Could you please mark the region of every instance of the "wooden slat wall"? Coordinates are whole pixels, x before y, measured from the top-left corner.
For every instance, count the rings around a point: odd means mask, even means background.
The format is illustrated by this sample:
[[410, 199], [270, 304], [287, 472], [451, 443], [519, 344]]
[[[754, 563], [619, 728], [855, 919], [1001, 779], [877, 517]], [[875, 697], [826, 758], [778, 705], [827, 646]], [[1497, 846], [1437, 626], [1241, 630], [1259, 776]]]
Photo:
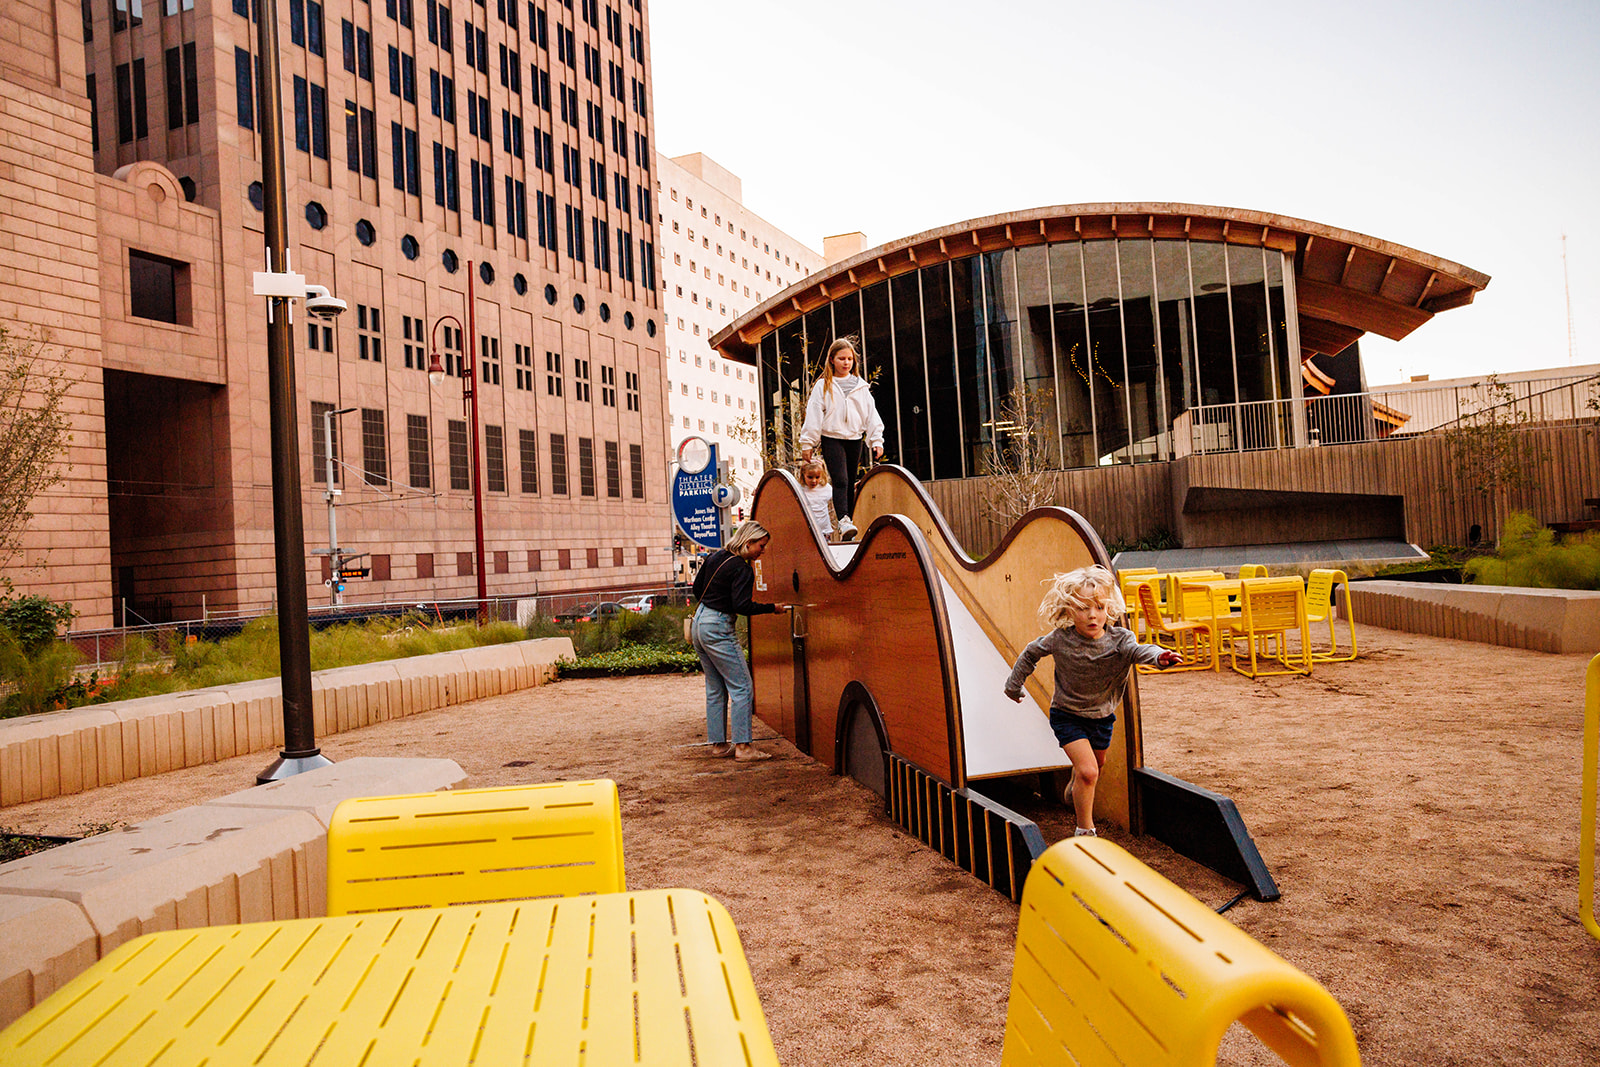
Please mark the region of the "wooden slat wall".
[[[1057, 472], [1055, 503], [1082, 513], [1106, 542], [1134, 540], [1159, 528], [1176, 529], [1172, 485], [1273, 489], [1335, 493], [1403, 496], [1406, 539], [1423, 547], [1466, 543], [1471, 525], [1481, 525], [1483, 538], [1496, 537], [1494, 507], [1463, 480], [1451, 442], [1439, 434], [1419, 438], [1288, 450], [1194, 456], [1172, 462]], [[1527, 428], [1515, 434], [1526, 465], [1540, 472], [1528, 485], [1507, 494], [1508, 508], [1528, 511], [1545, 523], [1597, 518], [1583, 501], [1600, 495], [1600, 426], [1592, 424]], [[1003, 533], [988, 522], [982, 502], [985, 478], [927, 482], [928, 490], [967, 552], [978, 559], [992, 549]]]

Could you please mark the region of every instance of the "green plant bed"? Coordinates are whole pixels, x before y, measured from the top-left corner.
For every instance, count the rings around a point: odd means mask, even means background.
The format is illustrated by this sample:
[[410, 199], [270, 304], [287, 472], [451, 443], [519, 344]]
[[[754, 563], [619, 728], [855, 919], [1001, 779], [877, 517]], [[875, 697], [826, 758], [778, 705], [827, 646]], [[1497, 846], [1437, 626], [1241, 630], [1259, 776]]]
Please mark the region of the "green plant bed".
[[700, 671], [700, 664], [696, 653], [650, 645], [627, 645], [612, 650], [579, 657], [575, 660], [562, 658], [557, 664], [558, 675], [564, 679], [650, 674], [690, 674]]
[[1584, 590], [1600, 590], [1600, 533], [1589, 532], [1559, 537], [1526, 512], [1511, 512], [1505, 523], [1496, 555], [1476, 558], [1466, 564], [1466, 573], [1474, 584], [1521, 587]]

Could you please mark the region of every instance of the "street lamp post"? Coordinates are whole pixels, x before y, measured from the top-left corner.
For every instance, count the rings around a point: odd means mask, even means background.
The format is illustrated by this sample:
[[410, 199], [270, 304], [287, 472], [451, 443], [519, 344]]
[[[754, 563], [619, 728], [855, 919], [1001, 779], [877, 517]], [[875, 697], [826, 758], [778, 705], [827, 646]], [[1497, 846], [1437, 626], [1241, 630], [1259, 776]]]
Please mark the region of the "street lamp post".
[[[475, 568], [479, 625], [483, 623], [486, 613], [486, 575], [487, 561], [485, 557], [479, 433], [479, 391], [475, 353], [475, 298], [471, 264], [467, 263], [468, 275], [466, 346], [463, 350], [463, 376], [470, 385], [464, 388], [464, 398], [469, 402], [471, 473], [474, 507], [475, 539]], [[438, 350], [437, 337], [438, 327], [446, 322], [454, 322], [459, 336], [462, 329], [460, 320], [445, 314], [435, 321], [431, 333], [431, 349], [428, 370], [429, 382], [436, 386], [442, 383], [446, 373]]]
[[[305, 547], [295, 410], [294, 362], [290, 325], [291, 300], [280, 295], [270, 297], [267, 346], [274, 537], [284, 743], [278, 759], [256, 777], [260, 784], [332, 764], [315, 744], [305, 566]], [[261, 73], [258, 89], [262, 149], [263, 229], [268, 272], [287, 273], [287, 216], [276, 0], [260, 0], [258, 39]]]

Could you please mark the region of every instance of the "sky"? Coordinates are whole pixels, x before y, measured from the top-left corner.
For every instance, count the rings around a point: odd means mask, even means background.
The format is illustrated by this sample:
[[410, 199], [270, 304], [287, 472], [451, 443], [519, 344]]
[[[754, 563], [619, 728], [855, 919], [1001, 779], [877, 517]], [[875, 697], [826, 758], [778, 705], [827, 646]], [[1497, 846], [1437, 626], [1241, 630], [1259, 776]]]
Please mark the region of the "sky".
[[702, 152], [742, 178], [745, 206], [820, 253], [823, 236], [861, 230], [871, 246], [970, 218], [1055, 204], [1158, 201], [1245, 208], [1287, 215], [1382, 238], [1488, 274], [1492, 281], [1471, 305], [1442, 313], [1399, 343], [1369, 335], [1361, 343], [1368, 384], [1540, 369], [1600, 362], [1600, 5], [1588, 2], [1344, 2], [1336, 4], [1040, 0], [810, 0], [653, 0], [650, 7], [656, 149], [670, 156]]

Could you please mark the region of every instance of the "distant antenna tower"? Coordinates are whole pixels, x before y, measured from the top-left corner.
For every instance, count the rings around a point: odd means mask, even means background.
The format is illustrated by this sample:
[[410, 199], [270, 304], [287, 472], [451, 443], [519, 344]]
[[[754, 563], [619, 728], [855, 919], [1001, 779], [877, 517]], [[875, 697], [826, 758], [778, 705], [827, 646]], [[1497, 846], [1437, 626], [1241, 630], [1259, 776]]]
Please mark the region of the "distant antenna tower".
[[1570, 290], [1570, 284], [1566, 246], [1567, 239], [1564, 233], [1562, 237], [1564, 286], [1566, 298], [1567, 322], [1569, 353], [1569, 366], [1575, 365], [1575, 341]]

